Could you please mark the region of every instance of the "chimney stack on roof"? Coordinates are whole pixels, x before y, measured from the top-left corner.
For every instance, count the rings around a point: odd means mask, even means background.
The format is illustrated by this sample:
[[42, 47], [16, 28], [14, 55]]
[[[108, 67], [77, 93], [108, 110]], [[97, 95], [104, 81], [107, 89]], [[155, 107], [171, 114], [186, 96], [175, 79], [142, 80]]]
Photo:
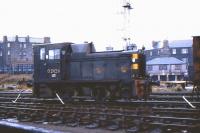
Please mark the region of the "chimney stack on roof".
[[155, 49], [157, 49], [159, 44], [159, 41], [152, 41], [152, 47]]
[[50, 38], [51, 37], [44, 37], [44, 43], [51, 43]]
[[169, 43], [168, 40], [163, 40], [163, 47], [169, 47]]
[[4, 43], [7, 42], [7, 36], [3, 36], [3, 41]]
[[29, 35], [27, 35], [26, 39], [26, 43], [27, 42], [31, 41], [29, 39]]
[[18, 42], [19, 40], [18, 39], [18, 35], [15, 36], [15, 41]]

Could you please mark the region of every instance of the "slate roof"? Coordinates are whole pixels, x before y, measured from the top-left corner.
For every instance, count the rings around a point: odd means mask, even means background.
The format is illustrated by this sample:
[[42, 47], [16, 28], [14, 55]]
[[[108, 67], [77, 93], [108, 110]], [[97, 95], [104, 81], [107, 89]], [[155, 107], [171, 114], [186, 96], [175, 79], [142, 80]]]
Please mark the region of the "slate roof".
[[26, 42], [26, 37], [18, 37], [18, 41], [21, 42]]
[[186, 47], [192, 47], [193, 41], [191, 40], [173, 40], [175, 41], [170, 41], [169, 43], [169, 47], [172, 48]]
[[[187, 48], [192, 47], [193, 41], [194, 40], [171, 40], [173, 41], [169, 41], [169, 47], [172, 48], [183, 48], [183, 47]], [[163, 43], [161, 42], [159, 42], [157, 48], [158, 49], [164, 48], [163, 47]], [[152, 50], [153, 48], [152, 47], [150, 48], [147, 47], [146, 51], [147, 50]]]
[[150, 65], [160, 65], [164, 64], [162, 65], [169, 64], [186, 64], [184, 62], [174, 57], [158, 57], [160, 58], [155, 58], [151, 60], [147, 61], [147, 63], [145, 64]]
[[14, 37], [7, 37], [7, 41], [12, 42], [14, 42], [16, 38]]
[[29, 40], [31, 43], [44, 43], [44, 38], [38, 38], [30, 37]]

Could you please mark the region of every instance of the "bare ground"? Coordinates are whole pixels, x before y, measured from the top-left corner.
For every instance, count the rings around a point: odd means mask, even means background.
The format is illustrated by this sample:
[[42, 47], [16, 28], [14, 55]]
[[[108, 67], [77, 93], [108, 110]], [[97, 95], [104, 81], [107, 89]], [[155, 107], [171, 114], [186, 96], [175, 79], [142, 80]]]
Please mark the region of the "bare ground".
[[11, 83], [19, 81], [24, 79], [25, 80], [31, 80], [32, 78], [32, 74], [15, 74], [17, 75], [9, 74], [0, 74], [0, 84], [7, 83]]

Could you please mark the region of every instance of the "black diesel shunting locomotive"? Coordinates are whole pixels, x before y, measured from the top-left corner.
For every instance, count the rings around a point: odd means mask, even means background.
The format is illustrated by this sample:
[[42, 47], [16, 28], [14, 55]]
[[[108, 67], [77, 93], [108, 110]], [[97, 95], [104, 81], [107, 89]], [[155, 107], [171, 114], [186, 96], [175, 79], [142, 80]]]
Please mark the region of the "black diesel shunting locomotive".
[[145, 71], [146, 65], [145, 54], [141, 51], [117, 51], [95, 52], [95, 49], [93, 43], [76, 44], [70, 43], [59, 43], [55, 44], [40, 45], [34, 46], [34, 85], [33, 92], [35, 96], [40, 97], [54, 97], [56, 93], [62, 97], [67, 99], [79, 97], [80, 98], [84, 97], [98, 99], [116, 99], [127, 98], [125, 99], [134, 98], [142, 98], [146, 97], [150, 93], [150, 89], [148, 87], [148, 81], [145, 76], [146, 75]]

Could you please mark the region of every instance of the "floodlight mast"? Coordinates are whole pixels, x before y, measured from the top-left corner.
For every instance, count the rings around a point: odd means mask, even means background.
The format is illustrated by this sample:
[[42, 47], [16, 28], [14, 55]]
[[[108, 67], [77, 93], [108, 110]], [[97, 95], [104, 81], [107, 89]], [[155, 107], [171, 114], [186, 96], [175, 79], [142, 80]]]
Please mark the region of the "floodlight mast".
[[125, 43], [125, 50], [127, 50], [127, 49], [131, 44], [130, 30], [131, 30], [130, 24], [130, 20], [131, 16], [130, 17], [130, 12], [133, 8], [131, 5], [130, 0], [123, 0], [123, 4], [122, 6], [124, 10], [123, 14], [124, 20], [124, 26], [123, 24], [124, 28], [123, 28], [124, 30], [123, 39]]

